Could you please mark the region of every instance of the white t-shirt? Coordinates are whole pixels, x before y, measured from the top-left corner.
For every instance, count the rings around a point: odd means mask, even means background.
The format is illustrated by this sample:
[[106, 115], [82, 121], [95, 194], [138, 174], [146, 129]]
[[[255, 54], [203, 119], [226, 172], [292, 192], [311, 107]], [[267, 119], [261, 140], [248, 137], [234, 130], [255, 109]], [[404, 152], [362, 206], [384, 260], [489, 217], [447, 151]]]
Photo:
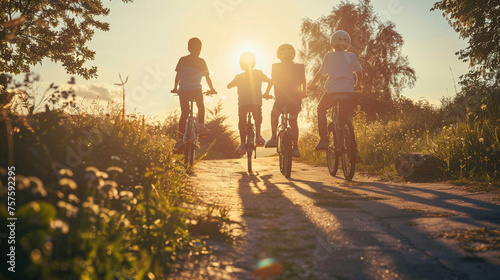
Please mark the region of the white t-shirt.
[[340, 51], [335, 51], [326, 54], [324, 58], [322, 66], [318, 73], [329, 75], [329, 77], [326, 83], [325, 87], [328, 93], [349, 92], [354, 92], [355, 81], [353, 72], [357, 72], [363, 70], [355, 54], [350, 52]]

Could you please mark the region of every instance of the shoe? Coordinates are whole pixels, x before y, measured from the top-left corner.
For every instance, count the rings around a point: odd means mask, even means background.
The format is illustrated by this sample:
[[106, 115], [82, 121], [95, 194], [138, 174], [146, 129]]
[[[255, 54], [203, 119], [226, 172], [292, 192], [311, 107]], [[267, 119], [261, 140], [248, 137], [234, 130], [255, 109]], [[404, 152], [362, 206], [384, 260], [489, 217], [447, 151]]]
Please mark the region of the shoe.
[[244, 144], [241, 144], [235, 151], [236, 154], [241, 155], [245, 154], [246, 151], [245, 146]]
[[182, 144], [183, 144], [183, 140], [182, 139], [178, 139], [175, 145], [173, 152], [175, 154], [182, 154], [183, 152], [181, 148]]
[[321, 150], [327, 150], [330, 144], [328, 139], [326, 138], [322, 139], [320, 139], [320, 140], [317, 146], [316, 145], [316, 150], [320, 151]]
[[277, 147], [277, 143], [276, 139], [272, 139], [268, 140], [265, 144], [265, 148], [273, 148]]
[[267, 142], [266, 141], [262, 136], [258, 136], [257, 138], [256, 136], [256, 145], [260, 147], [265, 146], [263, 145]]
[[292, 157], [299, 158], [300, 158], [300, 151], [297, 149], [292, 149]]
[[210, 130], [206, 128], [205, 127], [204, 125], [200, 125], [198, 128], [198, 132], [201, 137], [205, 137], [210, 134]]

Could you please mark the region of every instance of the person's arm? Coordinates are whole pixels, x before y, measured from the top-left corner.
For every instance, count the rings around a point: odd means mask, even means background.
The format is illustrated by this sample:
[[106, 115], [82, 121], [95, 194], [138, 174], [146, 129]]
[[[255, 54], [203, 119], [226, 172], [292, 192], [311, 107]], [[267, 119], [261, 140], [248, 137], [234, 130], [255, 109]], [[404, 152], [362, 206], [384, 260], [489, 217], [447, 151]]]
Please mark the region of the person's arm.
[[175, 78], [175, 82], [174, 89], [171, 91], [174, 93], [178, 92], [178, 85], [180, 81], [179, 72], [177, 72]]
[[355, 90], [361, 90], [362, 86], [363, 76], [363, 71], [361, 70], [356, 72], [355, 71], [356, 79], [356, 83], [354, 87]]
[[238, 75], [233, 79], [234, 80], [230, 82], [227, 86], [228, 89], [230, 89], [236, 86], [237, 86]]
[[315, 75], [315, 76], [313, 80], [307, 88], [310, 90], [313, 90], [315, 86], [315, 85], [323, 76], [323, 74], [319, 72]]
[[302, 63], [301, 72], [301, 83], [300, 87], [301, 91], [301, 97], [303, 98], [307, 98], [307, 85], [305, 73], [305, 67]]
[[269, 79], [267, 88], [265, 92], [262, 97], [265, 99], [270, 99], [272, 98], [270, 94], [270, 92], [273, 86], [273, 81], [270, 79]]
[[214, 89], [212, 81], [209, 75], [208, 74], [206, 76], [205, 75], [206, 81], [210, 89], [210, 91], [216, 92], [215, 91], [215, 89]]

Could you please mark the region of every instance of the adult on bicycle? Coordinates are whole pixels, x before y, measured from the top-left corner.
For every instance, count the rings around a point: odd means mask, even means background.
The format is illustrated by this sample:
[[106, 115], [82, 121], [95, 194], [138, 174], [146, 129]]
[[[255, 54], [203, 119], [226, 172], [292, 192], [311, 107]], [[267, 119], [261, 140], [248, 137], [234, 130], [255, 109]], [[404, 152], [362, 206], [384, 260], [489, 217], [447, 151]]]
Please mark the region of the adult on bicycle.
[[205, 109], [203, 97], [201, 80], [204, 76], [206, 80], [211, 92], [216, 92], [213, 87], [212, 81], [209, 75], [209, 71], [205, 60], [199, 57], [202, 47], [201, 39], [193, 38], [188, 41], [188, 50], [190, 54], [180, 58], [176, 68], [175, 86], [171, 93], [178, 93], [180, 102], [181, 114], [179, 121], [179, 129], [177, 137], [177, 142], [173, 151], [177, 153], [183, 153], [179, 148], [183, 142], [182, 138], [184, 134], [186, 126], [186, 122], [190, 112], [189, 101], [193, 100], [196, 102], [198, 109], [198, 117], [199, 131], [201, 135], [205, 135], [209, 133], [209, 130], [204, 127]]
[[265, 147], [272, 148], [277, 146], [277, 129], [279, 121], [279, 117], [286, 106], [289, 117], [289, 124], [292, 129], [293, 139], [292, 156], [296, 157], [300, 157], [300, 153], [298, 147], [299, 130], [297, 121], [298, 115], [301, 110], [302, 99], [307, 97], [306, 91], [305, 64], [297, 64], [293, 62], [296, 52], [293, 46], [289, 44], [283, 44], [278, 48], [277, 55], [281, 62], [273, 64], [272, 69], [272, 84], [269, 85], [263, 98], [270, 98], [269, 92], [274, 85], [274, 94], [276, 99], [271, 114], [271, 122], [272, 134], [271, 139], [266, 142]]
[[246, 139], [247, 133], [246, 129], [247, 114], [251, 112], [255, 121], [256, 138], [255, 142], [258, 147], [264, 145], [265, 141], [261, 135], [262, 113], [262, 82], [270, 83], [272, 81], [260, 70], [254, 69], [256, 62], [256, 58], [252, 52], [244, 52], [240, 58], [240, 67], [244, 72], [235, 76], [232, 82], [227, 85], [227, 88], [237, 87], [238, 97], [238, 101], [239, 121], [238, 126], [240, 135], [241, 145], [236, 149], [236, 153], [240, 155], [244, 154], [246, 151]]
[[[325, 75], [329, 75], [325, 86], [326, 92], [322, 97], [318, 105], [317, 111], [318, 119], [318, 127], [320, 140], [315, 150], [328, 150], [329, 144], [327, 125], [327, 110], [335, 105], [333, 97], [336, 95], [343, 95], [352, 96], [355, 90], [361, 89], [362, 77], [362, 68], [355, 54], [347, 51], [351, 43], [351, 39], [348, 33], [340, 29], [332, 35], [330, 41], [333, 51], [326, 54], [321, 67], [308, 88], [313, 91], [316, 83]], [[342, 101], [339, 106], [339, 120], [341, 125], [347, 119], [351, 106], [349, 101]], [[356, 151], [356, 161], [360, 161], [359, 155]]]

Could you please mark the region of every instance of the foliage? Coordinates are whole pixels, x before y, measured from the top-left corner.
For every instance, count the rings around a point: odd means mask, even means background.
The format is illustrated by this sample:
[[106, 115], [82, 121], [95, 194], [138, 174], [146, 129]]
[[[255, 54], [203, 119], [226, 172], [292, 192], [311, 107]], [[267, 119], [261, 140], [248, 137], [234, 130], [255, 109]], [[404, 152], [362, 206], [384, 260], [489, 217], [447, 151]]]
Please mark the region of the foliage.
[[[385, 119], [369, 120], [367, 114], [362, 111], [357, 111], [353, 120], [358, 148], [363, 162], [358, 166], [360, 170], [377, 173], [386, 178], [393, 178], [397, 176], [394, 163], [397, 156], [404, 153], [424, 153], [436, 156], [447, 164], [445, 172], [446, 179], [475, 180], [500, 183], [499, 169], [500, 163], [500, 128], [498, 100], [494, 100], [490, 97], [484, 99], [475, 109], [468, 107], [459, 110], [451, 105], [435, 108], [424, 102], [413, 102], [409, 100], [398, 101], [397, 105], [400, 109], [393, 112], [389, 118]], [[325, 153], [314, 151], [318, 139], [317, 132], [310, 130], [303, 135], [299, 143], [303, 156], [300, 160], [319, 165], [326, 165]], [[461, 112], [467, 112], [463, 118], [457, 119], [449, 112]], [[463, 100], [461, 96], [457, 96], [457, 100]]]
[[[123, 121], [117, 106], [106, 114], [93, 115], [85, 113], [69, 114], [59, 109], [28, 115], [21, 115], [11, 111], [0, 117], [0, 137], [3, 141], [11, 132], [14, 142], [13, 154], [16, 171], [16, 207], [18, 248], [16, 252], [17, 266], [15, 277], [22, 279], [152, 279], [168, 274], [175, 268], [175, 264], [191, 254], [205, 254], [210, 253], [192, 229], [198, 221], [217, 221], [221, 230], [224, 221], [218, 218], [211, 218], [209, 213], [204, 213], [188, 187], [188, 179], [183, 166], [178, 164], [180, 157], [171, 154], [174, 143], [166, 134], [168, 127], [164, 124], [149, 124], [142, 118], [128, 118]], [[6, 144], [0, 147], [0, 216], [6, 219], [6, 173], [9, 150]], [[7, 273], [6, 262], [2, 262], [2, 273]], [[6, 122], [12, 125], [8, 132]], [[12, 275], [2, 274], [10, 279]]]
[[238, 145], [236, 140], [235, 131], [231, 130], [230, 126], [225, 123], [229, 117], [222, 115], [222, 104], [220, 101], [213, 109], [209, 109], [207, 120], [205, 125], [211, 132], [208, 137], [200, 139], [201, 145], [200, 154], [206, 154], [206, 159], [225, 159], [238, 157], [234, 152]]
[[[331, 35], [337, 30], [345, 30], [351, 35], [352, 43], [350, 50], [356, 54], [362, 65], [364, 73], [363, 82], [364, 88], [361, 95], [362, 109], [372, 115], [376, 113], [383, 114], [391, 109], [393, 98], [399, 97], [403, 87], [415, 85], [416, 77], [414, 69], [409, 66], [408, 58], [400, 52], [404, 43], [403, 37], [395, 29], [395, 25], [390, 22], [383, 22], [376, 16], [369, 0], [363, 0], [357, 5], [343, 0], [338, 6], [334, 7], [331, 13], [316, 20], [305, 19], [302, 24], [301, 31], [303, 46], [301, 57], [309, 67], [313, 74], [320, 68], [324, 55], [331, 50], [329, 40]], [[320, 96], [314, 95], [317, 99]]]
[[463, 83], [480, 79], [496, 83], [500, 80], [500, 54], [500, 39], [497, 34], [500, 34], [500, 6], [498, 1], [462, 0], [441, 0], [434, 4], [433, 10], [441, 10], [451, 26], [459, 33], [461, 38], [468, 40], [469, 47], [457, 52], [460, 59], [469, 62], [471, 70], [469, 74], [465, 75]]
[[[102, 0], [42, 1], [44, 0], [22, 1], [0, 0], [0, 72], [17, 74], [29, 72], [31, 66], [42, 62], [43, 58], [48, 58], [55, 62], [60, 62], [69, 74], [77, 74], [87, 79], [97, 76], [97, 67], [87, 68], [83, 65], [86, 61], [94, 59], [95, 53], [87, 47], [87, 43], [91, 40], [96, 30], [109, 31], [109, 24], [99, 20], [99, 17], [108, 15], [110, 10], [103, 6]], [[126, 3], [134, 0], [121, 0]]]

